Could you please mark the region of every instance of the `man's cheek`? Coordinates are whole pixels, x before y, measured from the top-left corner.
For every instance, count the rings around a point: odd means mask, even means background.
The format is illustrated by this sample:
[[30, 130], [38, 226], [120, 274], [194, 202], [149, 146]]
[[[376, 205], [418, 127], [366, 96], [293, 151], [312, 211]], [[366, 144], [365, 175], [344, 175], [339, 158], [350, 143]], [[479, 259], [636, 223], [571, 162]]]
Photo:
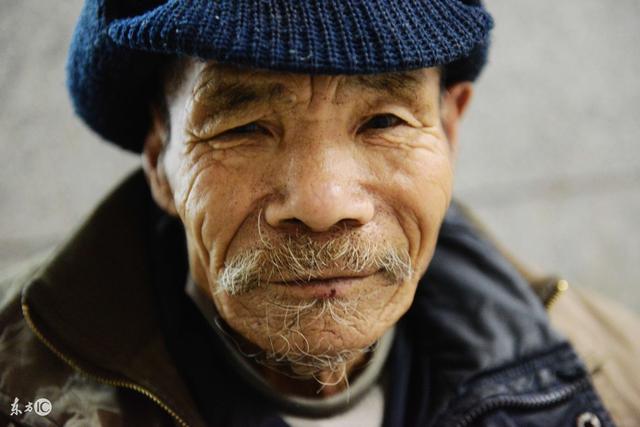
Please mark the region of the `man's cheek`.
[[199, 201], [196, 205], [192, 204], [187, 200], [186, 206], [180, 214], [185, 230], [189, 244], [189, 257], [193, 260], [190, 262], [198, 264], [199, 269], [204, 270], [209, 270], [208, 266], [211, 262], [210, 247], [203, 231], [203, 225], [205, 224], [206, 212], [198, 208]]
[[186, 201], [183, 220], [190, 237], [196, 244], [200, 256], [211, 274], [215, 276], [224, 263], [230, 244], [245, 220], [251, 211], [252, 201], [246, 187], [250, 182], [235, 179], [235, 175], [221, 176], [211, 169], [199, 174], [199, 178], [195, 182]]
[[438, 233], [451, 199], [451, 186], [444, 177], [440, 180], [433, 180], [432, 177], [423, 176], [413, 187], [402, 192], [398, 192], [399, 196], [396, 201], [398, 206], [397, 212], [399, 212], [398, 218], [410, 244], [410, 254], [416, 272], [424, 272], [430, 260], [437, 241]]
[[[193, 240], [197, 242], [202, 251], [209, 253], [214, 249], [214, 245], [218, 236], [221, 232], [221, 223], [220, 218], [225, 205], [224, 198], [219, 195], [216, 197], [217, 185], [208, 183], [208, 180], [193, 186], [186, 200], [183, 220]], [[228, 211], [227, 219], [231, 219]]]

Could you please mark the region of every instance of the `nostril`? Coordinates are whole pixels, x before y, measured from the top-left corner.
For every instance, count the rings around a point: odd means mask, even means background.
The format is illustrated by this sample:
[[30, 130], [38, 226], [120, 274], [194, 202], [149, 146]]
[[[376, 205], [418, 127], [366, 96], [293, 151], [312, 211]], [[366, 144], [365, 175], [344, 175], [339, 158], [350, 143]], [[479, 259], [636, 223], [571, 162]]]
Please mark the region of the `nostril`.
[[293, 233], [306, 233], [304, 234], [320, 232], [326, 233], [327, 232], [342, 232], [360, 227], [362, 223], [355, 219], [342, 219], [329, 227], [322, 229], [315, 228], [306, 223], [302, 220], [297, 218], [287, 218], [279, 221], [277, 228]]
[[336, 223], [333, 227], [337, 230], [344, 230], [356, 228], [362, 225], [361, 221], [360, 221], [356, 219], [346, 218], [347, 219], [343, 219]]
[[281, 220], [279, 226], [283, 228], [298, 229], [303, 229], [307, 228], [305, 224], [302, 220], [295, 218], [289, 218]]

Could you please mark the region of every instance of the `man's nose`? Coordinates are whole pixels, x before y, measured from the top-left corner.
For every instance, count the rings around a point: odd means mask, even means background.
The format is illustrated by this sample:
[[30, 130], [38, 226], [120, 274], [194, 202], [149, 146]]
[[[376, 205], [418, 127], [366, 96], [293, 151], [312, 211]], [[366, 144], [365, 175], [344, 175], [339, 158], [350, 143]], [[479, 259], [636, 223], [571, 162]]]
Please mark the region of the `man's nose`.
[[265, 212], [265, 219], [269, 225], [275, 228], [287, 228], [303, 226], [314, 232], [329, 231], [332, 227], [346, 225], [353, 228], [370, 222], [374, 215], [374, 203], [371, 197], [360, 185], [357, 165], [353, 159], [343, 153], [329, 151], [315, 156], [308, 155], [290, 159], [289, 164], [281, 178], [283, 183], [280, 195], [267, 205]]

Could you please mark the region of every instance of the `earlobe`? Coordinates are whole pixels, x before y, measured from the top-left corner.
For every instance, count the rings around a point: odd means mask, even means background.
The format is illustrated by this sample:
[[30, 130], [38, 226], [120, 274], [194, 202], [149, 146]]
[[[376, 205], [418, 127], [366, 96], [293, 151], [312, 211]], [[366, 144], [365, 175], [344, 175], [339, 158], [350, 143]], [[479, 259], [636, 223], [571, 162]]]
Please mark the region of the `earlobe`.
[[173, 216], [177, 216], [177, 212], [173, 198], [173, 193], [164, 166], [163, 157], [169, 141], [166, 126], [159, 112], [152, 108], [152, 124], [148, 133], [145, 139], [142, 155], [142, 166], [148, 181], [154, 200], [164, 211]]
[[473, 86], [471, 82], [460, 82], [448, 87], [443, 94], [441, 114], [443, 127], [449, 142], [455, 151], [458, 144], [458, 126], [463, 115], [470, 103], [473, 92]]

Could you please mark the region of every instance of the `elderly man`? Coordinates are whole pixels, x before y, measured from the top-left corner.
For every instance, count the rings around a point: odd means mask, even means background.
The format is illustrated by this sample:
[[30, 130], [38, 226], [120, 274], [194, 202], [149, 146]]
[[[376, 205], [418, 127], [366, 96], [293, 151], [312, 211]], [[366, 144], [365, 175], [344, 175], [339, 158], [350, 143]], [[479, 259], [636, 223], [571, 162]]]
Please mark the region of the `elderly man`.
[[[563, 280], [535, 280], [502, 255], [451, 196], [459, 121], [471, 99], [473, 83], [485, 62], [492, 19], [479, 2], [454, 0], [397, 1], [166, 1], [86, 0], [70, 52], [69, 87], [78, 114], [104, 138], [142, 155], [143, 169], [123, 182], [54, 256], [4, 285], [0, 354], [3, 421], [11, 425], [200, 426], [585, 426], [639, 425], [637, 369], [638, 343], [611, 323], [611, 311], [578, 295], [560, 298], [556, 331], [545, 311], [568, 286]], [[625, 329], [638, 332], [637, 320], [627, 317]]]

